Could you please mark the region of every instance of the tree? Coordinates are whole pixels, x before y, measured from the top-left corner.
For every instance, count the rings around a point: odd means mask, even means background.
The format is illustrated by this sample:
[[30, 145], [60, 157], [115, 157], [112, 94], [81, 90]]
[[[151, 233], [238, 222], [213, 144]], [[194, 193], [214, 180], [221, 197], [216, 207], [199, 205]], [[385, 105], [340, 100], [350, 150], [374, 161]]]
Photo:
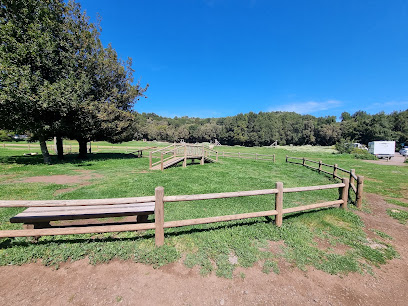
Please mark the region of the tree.
[[69, 57], [68, 53], [65, 47], [63, 22], [64, 4], [62, 0], [51, 0], [47, 1], [33, 0], [3, 0], [0, 5], [0, 128], [21, 131], [27, 130], [34, 134], [39, 140], [45, 163], [50, 163], [49, 154], [45, 142], [47, 138], [54, 134], [56, 125], [62, 114], [67, 110], [66, 103], [66, 95], [71, 92], [72, 79], [67, 78], [63, 73], [63, 68]]

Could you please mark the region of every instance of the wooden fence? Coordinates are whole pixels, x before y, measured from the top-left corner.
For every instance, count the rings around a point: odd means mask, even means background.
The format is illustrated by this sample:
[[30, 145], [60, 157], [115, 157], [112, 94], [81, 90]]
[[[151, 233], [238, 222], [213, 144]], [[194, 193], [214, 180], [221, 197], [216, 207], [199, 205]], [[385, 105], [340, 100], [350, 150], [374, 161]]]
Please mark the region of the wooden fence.
[[[147, 151], [158, 148], [156, 147], [158, 146], [146, 147], [122, 146], [113, 146], [115, 145], [110, 146], [94, 145], [88, 143], [88, 151], [98, 152], [105, 151], [125, 151], [126, 153], [141, 150]], [[32, 143], [24, 144], [17, 144], [1, 143], [0, 147], [4, 148], [25, 149], [29, 150], [34, 149], [40, 149], [40, 144], [30, 144]], [[70, 144], [64, 144], [64, 153], [79, 152], [79, 145], [75, 144], [74, 145]], [[52, 150], [56, 150], [55, 145], [47, 144], [48, 148]]]
[[[309, 168], [317, 171], [320, 173], [325, 173], [332, 176], [333, 178], [342, 179], [344, 178], [338, 175], [338, 171], [340, 171], [348, 174], [349, 178], [349, 189], [353, 191], [355, 195], [355, 203], [359, 210], [362, 206], [362, 199], [364, 183], [364, 176], [357, 176], [355, 173], [355, 169], [348, 170], [341, 168], [336, 164], [332, 165], [324, 163], [320, 160], [321, 161], [316, 161], [304, 158], [290, 157], [286, 155], [286, 162], [296, 164], [302, 165]], [[323, 166], [328, 167], [334, 169], [331, 171], [327, 171], [323, 170]], [[315, 163], [313, 164], [318, 164], [318, 167], [314, 167], [310, 165], [306, 164], [306, 162]], [[290, 161], [290, 159], [294, 160], [298, 160], [302, 161], [301, 163], [297, 162]], [[358, 182], [356, 187], [355, 182]]]
[[226, 152], [218, 151], [220, 157], [224, 157], [239, 158], [247, 159], [262, 160], [271, 161], [275, 162], [275, 154], [265, 154], [251, 153], [231, 152]]
[[[9, 237], [16, 237], [58, 235], [115, 232], [155, 229], [155, 242], [158, 247], [164, 244], [164, 229], [168, 228], [211, 223], [241, 219], [268, 216], [275, 216], [275, 223], [279, 228], [282, 224], [284, 214], [304, 211], [312, 209], [328, 207], [339, 206], [346, 210], [347, 206], [349, 181], [348, 178], [343, 178], [341, 183], [326, 185], [313, 186], [289, 188], [283, 188], [283, 183], [277, 182], [274, 189], [243, 191], [219, 193], [188, 195], [165, 196], [163, 187], [156, 187], [154, 196], [150, 196], [130, 198], [75, 200], [24, 201], [0, 201], [0, 207], [46, 207], [79, 206], [112, 205], [119, 204], [155, 202], [155, 223], [106, 225], [82, 227], [77, 227], [11, 230], [4, 230], [0, 231], [0, 238]], [[164, 204], [170, 202], [192, 201], [216, 199], [264, 195], [270, 195], [275, 193], [275, 203], [271, 210], [230, 215], [185, 220], [169, 221], [165, 221], [164, 210]], [[317, 203], [288, 208], [283, 208], [284, 193], [315, 191], [314, 190], [336, 189], [339, 188], [340, 199], [319, 203]]]

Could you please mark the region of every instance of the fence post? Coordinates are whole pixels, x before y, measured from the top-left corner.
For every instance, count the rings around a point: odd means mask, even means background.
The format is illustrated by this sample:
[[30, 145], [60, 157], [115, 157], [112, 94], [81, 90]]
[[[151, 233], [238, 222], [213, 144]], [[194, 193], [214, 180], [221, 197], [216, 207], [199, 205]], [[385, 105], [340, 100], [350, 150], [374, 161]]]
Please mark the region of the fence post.
[[333, 169], [333, 178], [336, 178], [337, 176], [337, 169], [338, 165], [336, 164], [334, 164]]
[[149, 152], [149, 169], [153, 168], [152, 167], [152, 152]]
[[224, 151], [222, 156], [225, 157], [225, 153]]
[[241, 154], [242, 153], [238, 152], [238, 157], [241, 158]]
[[364, 180], [364, 176], [357, 176], [357, 185], [356, 200], [356, 204], [357, 208], [361, 209], [362, 207], [362, 198], [363, 192]]
[[219, 155], [218, 151], [216, 151], [216, 162], [218, 162], [218, 155]]
[[305, 166], [305, 158], [303, 157], [302, 165]]
[[200, 163], [200, 165], [204, 165], [204, 157], [205, 155], [204, 146], [202, 146], [202, 155]]
[[355, 169], [351, 169], [350, 172], [350, 185], [354, 185], [355, 181], [354, 177], [355, 173]]
[[155, 242], [156, 246], [162, 246], [164, 243], [164, 226], [163, 228], [164, 222], [164, 200], [163, 202], [164, 194], [164, 188], [160, 186], [155, 188]]
[[161, 153], [161, 171], [165, 170], [164, 169], [163, 160], [163, 153]]
[[187, 163], [187, 148], [185, 144], [184, 149], [184, 154], [183, 167], [186, 167]]
[[273, 154], [273, 163], [275, 163], [275, 154]]
[[277, 214], [275, 218], [275, 222], [276, 226], [280, 227], [282, 225], [283, 217], [283, 183], [281, 182], [276, 182], [276, 188], [278, 191], [278, 192], [275, 196], [275, 209], [277, 212]]
[[322, 162], [320, 159], [319, 164], [319, 170], [318, 168], [319, 174], [321, 172], [322, 168]]
[[349, 179], [347, 178], [342, 178], [342, 182], [346, 185], [340, 189], [341, 200], [343, 200], [343, 204], [340, 205], [341, 208], [346, 209], [347, 209], [348, 200], [349, 188]]
[[7, 147], [6, 146], [5, 142], [4, 144], [3, 142], [3, 148]]
[[286, 155], [286, 162], [288, 162], [288, 155]]
[[256, 156], [256, 160], [258, 160], [258, 155], [257, 152], [255, 158]]

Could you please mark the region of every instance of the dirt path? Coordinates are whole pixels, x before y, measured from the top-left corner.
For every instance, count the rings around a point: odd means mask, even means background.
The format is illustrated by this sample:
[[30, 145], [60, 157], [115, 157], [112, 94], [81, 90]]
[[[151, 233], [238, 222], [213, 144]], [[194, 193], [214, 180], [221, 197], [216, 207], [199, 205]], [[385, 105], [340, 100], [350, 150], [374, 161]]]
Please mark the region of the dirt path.
[[[202, 278], [196, 269], [188, 269], [180, 262], [166, 266], [156, 270], [149, 266], [127, 262], [116, 261], [106, 264], [92, 266], [85, 260], [64, 264], [57, 270], [37, 264], [29, 264], [18, 267], [12, 266], [0, 267], [0, 305], [177, 305], [297, 305], [301, 304], [314, 305], [407, 305], [408, 297], [408, 227], [387, 216], [386, 209], [395, 207], [388, 204], [377, 195], [366, 194], [372, 213], [358, 212], [369, 229], [373, 228], [383, 231], [394, 238], [392, 243], [400, 254], [400, 259], [395, 259], [378, 269], [374, 269], [375, 275], [350, 274], [346, 276], [333, 276], [311, 268], [306, 273], [283, 263], [280, 267], [280, 274], [263, 274], [259, 265], [249, 269], [239, 269], [232, 280], [219, 278], [214, 275]], [[240, 276], [241, 272], [245, 274], [245, 279]], [[368, 230], [368, 235], [375, 235]]]
[[364, 160], [367, 162], [382, 165], [392, 165], [403, 166], [407, 166], [408, 164], [406, 163], [405, 162], [405, 157], [400, 154], [401, 153], [396, 152], [394, 157], [389, 160], [384, 159], [374, 160]]

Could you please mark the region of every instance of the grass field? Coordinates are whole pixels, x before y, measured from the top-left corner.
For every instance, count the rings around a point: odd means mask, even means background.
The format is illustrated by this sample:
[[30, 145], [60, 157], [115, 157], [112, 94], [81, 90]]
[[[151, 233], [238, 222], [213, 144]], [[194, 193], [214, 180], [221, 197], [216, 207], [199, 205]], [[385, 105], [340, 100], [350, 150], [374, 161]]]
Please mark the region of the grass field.
[[[283, 259], [303, 269], [311, 266], [333, 274], [357, 271], [363, 273], [397, 255], [388, 236], [377, 231], [378, 242], [385, 247], [374, 249], [369, 246], [362, 222], [352, 209], [348, 211], [334, 208], [285, 216], [282, 228], [277, 228], [269, 218], [258, 218], [170, 229], [165, 230], [165, 246], [158, 248], [154, 247], [154, 231], [42, 237], [38, 243], [32, 243], [26, 238], [0, 240], [0, 265], [19, 264], [36, 261], [55, 266], [64, 261], [87, 258], [94, 264], [116, 258], [151, 264], [156, 267], [181, 259], [189, 267], [199, 266], [203, 276], [213, 271], [221, 277], [232, 277], [236, 266], [248, 267], [258, 263], [262, 265], [265, 273], [274, 272], [279, 273], [278, 262]], [[216, 147], [218, 151], [276, 154], [276, 163], [230, 158], [221, 158], [219, 163], [200, 165], [190, 165], [186, 168], [174, 167], [163, 171], [148, 171], [148, 158], [135, 158], [124, 153], [126, 145], [138, 147], [156, 145], [165, 146], [161, 143], [133, 142], [119, 145], [124, 151], [104, 152], [93, 154], [85, 161], [76, 160], [75, 155], [67, 155], [65, 161], [60, 163], [54, 159], [54, 164], [49, 166], [43, 165], [41, 156], [22, 156], [28, 149], [0, 148], [0, 198], [4, 200], [75, 199], [126, 197], [153, 195], [155, 186], [163, 186], [166, 195], [193, 194], [274, 188], [276, 182], [281, 181], [285, 187], [307, 186], [332, 183], [333, 179], [297, 165], [285, 163], [285, 155], [304, 157], [338, 165], [346, 169], [355, 168], [357, 174], [366, 176], [365, 191], [380, 194], [395, 202], [407, 197], [408, 183], [408, 167], [388, 166], [379, 167], [345, 155], [333, 154], [332, 149], [308, 147], [303, 151], [299, 148], [275, 148]], [[258, 196], [240, 198], [187, 202], [165, 204], [165, 220], [169, 221], [268, 210], [274, 209], [274, 196]], [[284, 208], [339, 198], [337, 189], [311, 192], [284, 194]], [[89, 176], [88, 184], [26, 183], [25, 178], [37, 176], [66, 175], [76, 176], [85, 173]], [[19, 229], [21, 225], [8, 223], [9, 218], [24, 209], [18, 208], [2, 208], [0, 212], [0, 229]], [[271, 252], [270, 243], [282, 242], [279, 252]]]

